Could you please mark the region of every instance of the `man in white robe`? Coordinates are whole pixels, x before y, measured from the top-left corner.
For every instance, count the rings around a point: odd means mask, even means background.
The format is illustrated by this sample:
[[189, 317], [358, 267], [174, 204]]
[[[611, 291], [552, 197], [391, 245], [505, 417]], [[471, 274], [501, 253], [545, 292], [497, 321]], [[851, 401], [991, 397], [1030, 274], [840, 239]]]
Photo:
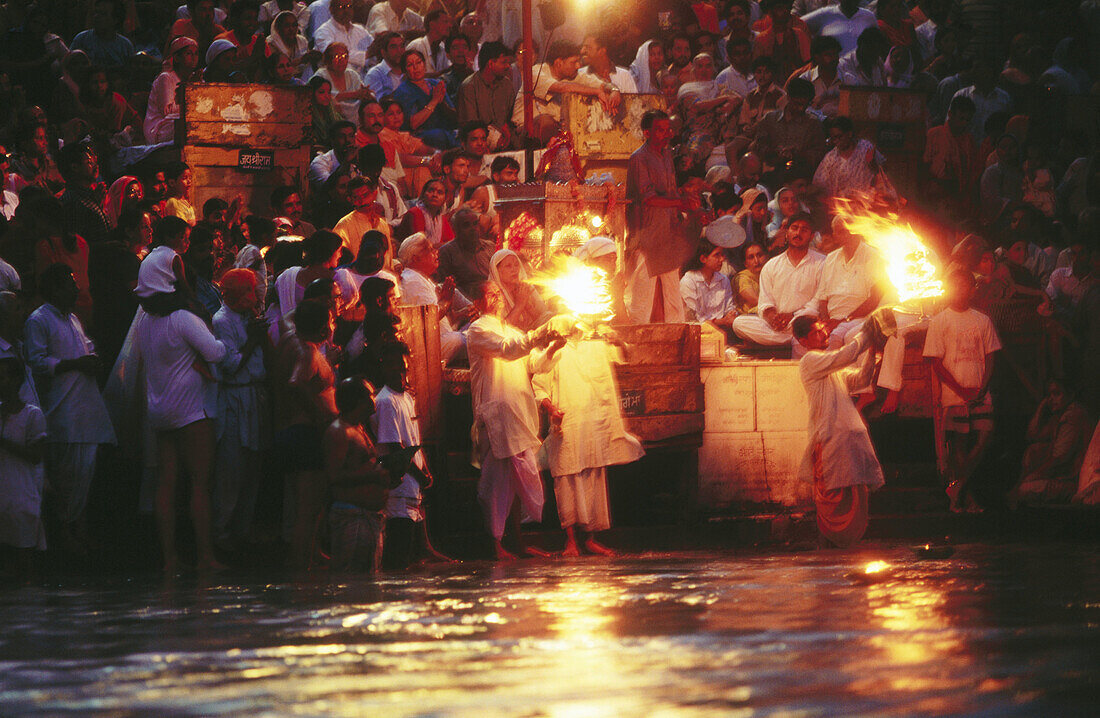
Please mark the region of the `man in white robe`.
[[456, 330], [452, 318], [461, 321], [470, 314], [471, 304], [455, 287], [453, 279], [449, 278], [439, 287], [432, 279], [439, 265], [438, 251], [424, 233], [418, 232], [409, 236], [402, 242], [398, 251], [398, 257], [404, 268], [401, 273], [400, 286], [403, 305], [412, 306], [435, 305], [439, 307], [439, 321], [441, 352], [444, 362], [449, 363], [458, 356], [465, 347], [466, 339], [464, 332]]
[[[536, 457], [539, 446], [539, 418], [531, 380], [532, 373], [547, 370], [565, 339], [556, 338], [551, 345], [552, 334], [545, 326], [527, 334], [506, 324], [501, 317], [505, 308], [500, 288], [493, 281], [477, 285], [474, 302], [481, 316], [471, 324], [467, 332], [467, 347], [470, 363], [475, 442], [481, 460], [481, 477], [477, 491], [494, 543], [497, 558], [501, 560], [515, 559], [515, 555], [503, 548], [502, 540], [514, 503], [518, 500], [524, 521], [541, 521], [544, 498]], [[548, 555], [533, 547], [525, 547], [525, 552], [535, 555]]]
[[551, 417], [550, 433], [545, 444], [561, 524], [566, 534], [565, 556], [580, 555], [576, 537], [576, 527], [582, 528], [587, 535], [584, 547], [590, 554], [614, 555], [613, 551], [597, 541], [594, 534], [610, 528], [606, 473], [606, 466], [630, 463], [642, 457], [644, 451], [638, 439], [627, 432], [621, 413], [619, 397], [611, 363], [624, 363], [622, 351], [599, 336], [585, 339], [570, 317], [556, 317], [550, 325], [569, 338], [551, 371], [534, 375], [535, 396]]
[[[868, 492], [884, 484], [883, 473], [863, 420], [850, 399], [851, 389], [866, 385], [873, 370], [873, 353], [864, 351], [871, 345], [868, 332], [862, 331], [840, 349], [829, 351], [829, 328], [814, 316], [802, 315], [792, 321], [792, 333], [807, 351], [799, 363], [799, 372], [809, 403], [809, 445], [803, 465], [803, 478], [812, 479], [819, 528], [824, 538], [841, 547], [847, 547], [859, 541], [866, 529], [868, 517]], [[858, 367], [852, 365], [863, 355], [863, 360]]]
[[84, 553], [84, 520], [90, 486], [94, 475], [99, 444], [115, 444], [115, 436], [107, 410], [95, 379], [103, 366], [80, 321], [73, 312], [79, 291], [71, 270], [64, 264], [53, 264], [40, 277], [39, 288], [46, 302], [28, 317], [25, 330], [27, 359], [38, 382], [48, 429], [46, 460], [48, 487], [55, 518], [60, 524], [59, 538], [62, 549], [76, 553]]

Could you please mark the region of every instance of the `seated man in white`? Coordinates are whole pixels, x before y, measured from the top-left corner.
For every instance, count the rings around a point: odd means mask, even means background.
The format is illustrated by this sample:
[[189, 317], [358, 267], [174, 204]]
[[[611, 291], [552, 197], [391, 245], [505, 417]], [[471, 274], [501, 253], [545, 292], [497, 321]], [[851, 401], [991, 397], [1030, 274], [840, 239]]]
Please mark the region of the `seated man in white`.
[[801, 313], [816, 294], [825, 257], [809, 247], [814, 233], [809, 214], [804, 212], [793, 215], [788, 230], [788, 248], [781, 254], [768, 261], [761, 272], [757, 315], [742, 315], [735, 318], [732, 327], [736, 334], [750, 343], [773, 346], [793, 343], [790, 324], [795, 315]]
[[470, 315], [471, 302], [455, 288], [453, 279], [449, 278], [441, 285], [437, 285], [432, 278], [439, 266], [438, 251], [424, 233], [419, 232], [411, 235], [402, 242], [398, 251], [398, 258], [404, 267], [401, 276], [401, 289], [402, 303], [411, 306], [436, 305], [440, 308], [439, 320], [441, 351], [444, 362], [449, 362], [464, 351], [466, 340], [465, 333], [454, 329], [452, 318], [459, 324]]
[[861, 237], [848, 231], [843, 221], [838, 217], [832, 223], [834, 241], [838, 244], [838, 248], [827, 255], [823, 265], [817, 291], [813, 298], [799, 314], [810, 314], [818, 317], [829, 331], [829, 349], [838, 349], [857, 333], [868, 315], [879, 306], [886, 292], [884, 263], [878, 251], [863, 241]]

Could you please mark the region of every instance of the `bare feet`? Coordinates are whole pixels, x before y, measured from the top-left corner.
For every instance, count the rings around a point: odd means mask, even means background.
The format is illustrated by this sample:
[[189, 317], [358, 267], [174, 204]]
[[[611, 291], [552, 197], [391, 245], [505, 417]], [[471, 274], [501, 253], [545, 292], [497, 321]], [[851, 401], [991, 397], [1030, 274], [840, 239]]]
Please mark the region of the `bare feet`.
[[562, 556], [569, 557], [576, 557], [580, 555], [579, 549], [575, 541], [567, 542], [562, 552]]
[[900, 393], [890, 389], [880, 409], [882, 414], [892, 414], [897, 412], [898, 408]]
[[515, 561], [518, 557], [514, 554], [506, 550], [502, 545], [498, 539], [495, 543], [495, 553], [497, 561]]
[[553, 555], [551, 553], [535, 546], [523, 546], [523, 552], [528, 556], [540, 558], [549, 558]]
[[605, 556], [618, 556], [617, 552], [612, 549], [601, 544], [593, 538], [589, 538], [585, 543], [585, 548], [590, 554]]

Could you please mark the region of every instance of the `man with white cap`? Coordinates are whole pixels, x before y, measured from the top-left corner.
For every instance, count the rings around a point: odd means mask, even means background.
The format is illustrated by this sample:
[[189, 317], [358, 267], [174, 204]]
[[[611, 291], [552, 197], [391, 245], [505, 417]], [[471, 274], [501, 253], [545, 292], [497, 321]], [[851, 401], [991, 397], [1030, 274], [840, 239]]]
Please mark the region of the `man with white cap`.
[[398, 251], [398, 258], [404, 268], [399, 279], [403, 304], [411, 306], [435, 305], [439, 307], [439, 324], [442, 358], [448, 363], [465, 348], [466, 338], [464, 333], [455, 329], [451, 318], [461, 321], [470, 313], [471, 303], [455, 287], [453, 278], [449, 277], [439, 286], [432, 279], [439, 265], [438, 251], [422, 231], [409, 236], [402, 242]]
[[615, 319], [624, 322], [629, 320], [629, 310], [624, 299], [624, 286], [626, 279], [617, 269], [618, 259], [618, 246], [614, 240], [605, 236], [596, 236], [574, 251], [574, 256], [587, 264], [603, 271], [609, 280], [609, 289], [612, 299], [612, 308]]

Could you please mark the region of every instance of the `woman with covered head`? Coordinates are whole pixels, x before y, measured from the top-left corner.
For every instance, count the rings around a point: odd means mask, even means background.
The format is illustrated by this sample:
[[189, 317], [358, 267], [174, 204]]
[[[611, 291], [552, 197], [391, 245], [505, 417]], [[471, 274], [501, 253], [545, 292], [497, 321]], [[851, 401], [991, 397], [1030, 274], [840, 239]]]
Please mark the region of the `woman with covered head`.
[[359, 103], [373, 97], [373, 93], [363, 85], [362, 79], [356, 71], [348, 67], [349, 53], [346, 44], [335, 42], [325, 48], [322, 67], [318, 69], [313, 78], [321, 77], [329, 82], [334, 104], [343, 118], [357, 124]]
[[313, 64], [322, 58], [319, 52], [310, 50], [309, 42], [300, 32], [298, 21], [294, 11], [286, 10], [278, 13], [271, 24], [270, 34], [267, 39], [267, 44], [272, 52], [279, 52], [285, 55], [296, 68], [296, 73], [300, 76], [307, 76], [312, 70]]
[[501, 249], [492, 256], [489, 267], [489, 279], [498, 285], [503, 296], [504, 304], [503, 318], [505, 322], [524, 331], [529, 331], [541, 325], [551, 316], [551, 312], [534, 287], [527, 281], [527, 272], [518, 255], [511, 250]]
[[665, 57], [664, 48], [659, 40], [648, 40], [639, 47], [634, 60], [629, 69], [634, 79], [639, 93], [658, 93], [660, 89], [657, 77], [665, 65]]
[[767, 227], [771, 219], [771, 213], [768, 207], [768, 197], [763, 191], [753, 188], [748, 188], [741, 193], [742, 207], [735, 216], [736, 220], [742, 225], [746, 234], [746, 242], [757, 242], [766, 243], [768, 239]]
[[144, 200], [144, 189], [142, 183], [137, 177], [126, 175], [114, 180], [109, 189], [105, 209], [112, 228], [117, 226], [119, 217], [126, 209], [137, 206]]

